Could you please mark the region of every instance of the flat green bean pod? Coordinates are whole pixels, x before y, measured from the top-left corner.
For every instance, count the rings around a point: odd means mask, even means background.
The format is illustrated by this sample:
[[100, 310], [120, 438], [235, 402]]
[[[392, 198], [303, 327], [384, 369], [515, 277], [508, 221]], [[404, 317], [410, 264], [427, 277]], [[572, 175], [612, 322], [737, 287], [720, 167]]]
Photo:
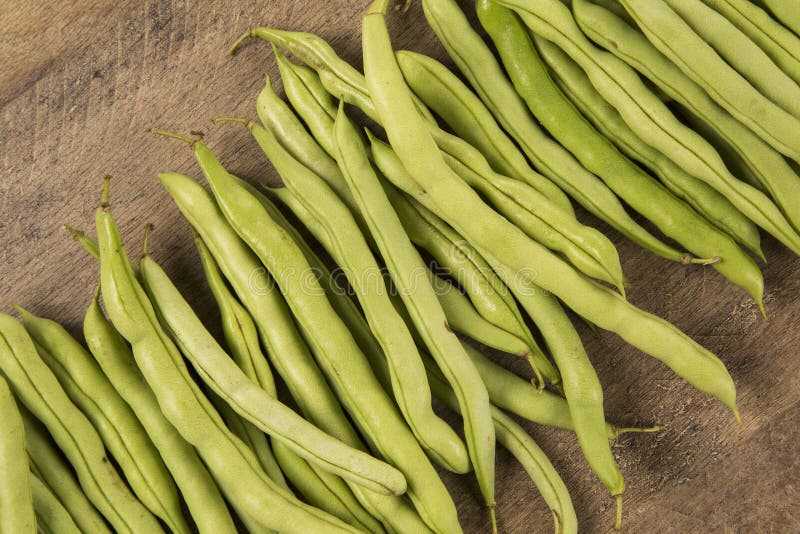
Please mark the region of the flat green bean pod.
[[[230, 226], [209, 193], [192, 178], [177, 173], [163, 173], [158, 177], [189, 222], [202, 237], [232, 287], [252, 316], [267, 347], [269, 359], [285, 381], [290, 392], [306, 418], [323, 430], [354, 447], [364, 447], [327, 382], [311, 356], [296, 327], [285, 301], [273, 285], [264, 284], [263, 279], [252, 279], [253, 273], [265, 275], [265, 269], [256, 256]], [[425, 532], [427, 528], [421, 519], [403, 499], [364, 490], [357, 485], [350, 485], [351, 489], [362, 504], [388, 528], [397, 531]], [[330, 300], [343, 317], [360, 316], [353, 302], [343, 293], [332, 277], [325, 277], [325, 283], [330, 293], [338, 297]], [[257, 199], [270, 216], [285, 228], [290, 228], [280, 213], [266, 198], [251, 187], [245, 187]], [[355, 337], [359, 331], [367, 336], [357, 338], [366, 344], [371, 334], [364, 321], [361, 329], [351, 329]], [[310, 250], [307, 246], [302, 250], [311, 258]], [[316, 268], [324, 267], [317, 257]], [[350, 315], [343, 314], [341, 310], [350, 310]], [[297, 232], [289, 232], [296, 238]], [[379, 347], [377, 355], [382, 358]]]
[[478, 0], [477, 5], [479, 19], [495, 44], [515, 86], [534, 114], [548, 131], [578, 158], [587, 168], [598, 176], [626, 203], [655, 224], [660, 230], [700, 258], [705, 258], [729, 279], [743, 288], [763, 307], [763, 278], [756, 264], [725, 234], [708, 222], [687, 204], [676, 197], [666, 188], [625, 156], [581, 115], [550, 78], [526, 28], [514, 12], [490, 0]]
[[771, 17], [765, 10], [749, 0], [703, 0], [703, 2], [722, 14], [741, 31], [751, 39], [789, 76], [797, 83], [800, 83], [800, 38]]
[[36, 531], [36, 521], [34, 515], [35, 500], [32, 499], [32, 478], [25, 449], [25, 433], [21, 416], [13, 395], [5, 379], [0, 374], [0, 419], [4, 422], [0, 434], [0, 531], [12, 533], [32, 533]]
[[[651, 234], [632, 219], [609, 187], [585, 168], [565, 149], [546, 134], [531, 115], [528, 109], [488, 47], [470, 25], [465, 15], [453, 0], [427, 0], [422, 3], [427, 20], [453, 60], [477, 93], [478, 98], [449, 70], [434, 60], [416, 56], [440, 81], [435, 85], [427, 75], [416, 82], [410, 72], [403, 72], [414, 92], [431, 92], [430, 98], [421, 96], [422, 100], [442, 117], [457, 133], [469, 141], [475, 130], [469, 117], [478, 110], [489, 119], [492, 113], [517, 142], [536, 167], [553, 180], [574, 199], [592, 213], [641, 246], [663, 257], [680, 262], [687, 261], [687, 255], [673, 248]], [[455, 99], [450, 95], [454, 92], [459, 96]]]
[[667, 4], [696, 32], [698, 36], [712, 47], [722, 59], [772, 102], [795, 117], [800, 117], [800, 87], [754, 42], [723, 15], [700, 0], [665, 0]]
[[87, 498], [76, 479], [72, 467], [65, 461], [53, 442], [50, 436], [40, 423], [26, 410], [22, 409], [21, 413], [25, 431], [25, 446], [28, 455], [31, 471], [39, 477], [56, 496], [66, 509], [82, 532], [93, 532], [105, 534], [111, 533], [102, 516]]
[[235, 527], [219, 489], [192, 445], [185, 440], [178, 431], [166, 418], [162, 412], [157, 399], [139, 370], [129, 347], [106, 317], [100, 306], [99, 291], [91, 302], [85, 314], [83, 327], [85, 340], [93, 356], [115, 388], [131, 408], [158, 450], [182, 495], [192, 518], [200, 533], [235, 533]]
[[43, 481], [31, 472], [30, 477], [30, 491], [32, 495], [33, 507], [35, 511], [35, 528], [32, 523], [28, 530], [10, 530], [7, 532], [32, 532], [37, 530], [44, 533], [80, 534], [80, 530], [68, 511]]
[[[450, 426], [433, 413], [425, 370], [408, 328], [392, 306], [377, 263], [349, 208], [322, 179], [295, 159], [277, 143], [277, 139], [261, 126], [249, 123], [249, 129], [280, 175], [285, 186], [293, 195], [296, 215], [323, 245], [336, 263], [342, 267], [357, 296], [372, 331], [379, 342], [390, 365], [394, 397], [409, 426], [426, 452], [441, 465], [454, 472], [463, 473], [469, 470], [469, 458], [463, 443]], [[374, 232], [374, 227], [366, 220], [380, 248], [382, 236]]]
[[757, 0], [769, 10], [771, 14], [785, 26], [793, 31], [796, 35], [800, 36], [800, 1], [796, 0]]
[[800, 124], [800, 118], [787, 111], [761, 93], [730, 65], [664, 0], [621, 0], [622, 4], [634, 19], [641, 30], [653, 44], [688, 76], [704, 88], [713, 99], [756, 133], [778, 151], [795, 160], [800, 160], [800, 141], [796, 134]]
[[[800, 180], [784, 158], [757, 135], [722, 108], [697, 84], [688, 77], [637, 30], [612, 13], [598, 6], [582, 1], [573, 5], [577, 21], [589, 37], [651, 80], [674, 99], [706, 123], [722, 137], [746, 163], [747, 167], [755, 175], [795, 228], [800, 228]], [[757, 233], [753, 230], [748, 235], [747, 246], [753, 250], [758, 241]], [[740, 172], [739, 177], [748, 178]]]
[[[309, 503], [330, 513], [350, 524], [374, 532], [381, 532], [382, 528], [358, 502], [346, 484], [336, 476], [309, 464], [277, 440], [272, 443], [273, 456], [268, 439], [263, 433], [250, 423], [236, 415], [244, 430], [239, 434], [247, 434], [251, 445], [266, 471], [278, 484], [285, 484], [283, 470]], [[273, 396], [277, 396], [272, 375], [267, 375], [258, 369], [269, 365], [260, 348], [256, 327], [251, 316], [231, 293], [208, 248], [198, 235], [195, 241], [208, 282], [220, 309], [223, 321], [223, 331], [234, 360], [247, 376]], [[233, 410], [226, 405], [227, 412]], [[224, 417], [226, 411], [220, 410]]]
[[725, 196], [750, 219], [780, 240], [796, 253], [800, 253], [800, 238], [773, 203], [763, 194], [732, 176], [715, 150], [700, 136], [677, 120], [660, 99], [644, 86], [637, 74], [628, 65], [609, 53], [601, 51], [592, 45], [577, 26], [569, 9], [558, 0], [545, 0], [534, 2], [523, 0], [501, 0], [497, 2], [516, 10], [527, 26], [536, 33], [558, 45], [585, 70], [592, 83], [619, 112], [628, 125], [641, 137], [691, 174], [708, 183]]
[[713, 354], [699, 345], [671, 324], [630, 304], [621, 296], [581, 275], [562, 260], [528, 237], [524, 233], [483, 203], [479, 196], [456, 176], [452, 176], [443, 160], [436, 161], [426, 149], [423, 132], [409, 124], [406, 131], [414, 132], [419, 145], [411, 152], [418, 161], [424, 156], [425, 167], [436, 167], [436, 171], [418, 172], [412, 176], [406, 172], [397, 172], [399, 159], [388, 145], [373, 141], [372, 150], [375, 163], [394, 184], [439, 214], [486, 256], [487, 250], [499, 262], [510, 267], [513, 277], [497, 273], [511, 289], [513, 284], [535, 277], [535, 283], [541, 288], [551, 292], [577, 313], [601, 328], [614, 331], [631, 344], [663, 362], [694, 386], [717, 397], [730, 408], [738, 419], [735, 401], [735, 387], [723, 363]]
[[319, 364], [334, 387], [345, 409], [350, 412], [369, 442], [388, 460], [402, 471], [408, 483], [409, 495], [423, 518], [444, 531], [460, 531], [454, 506], [441, 481], [389, 398], [376, 381], [358, 346], [327, 300], [315, 277], [305, 277], [301, 281], [295, 273], [309, 273], [309, 265], [302, 252], [287, 233], [269, 217], [260, 202], [230, 175], [202, 142], [193, 142], [195, 154], [224, 214], [241, 238], [245, 240], [275, 278], [290, 308], [301, 325]]
[[266, 528], [289, 532], [307, 532], [311, 531], [352, 532], [356, 531], [335, 517], [302, 503], [274, 484], [260, 468], [254, 454], [225, 427], [221, 419], [189, 375], [181, 354], [160, 325], [156, 313], [139, 283], [128, 259], [117, 226], [108, 207], [107, 181], [102, 202], [96, 213], [101, 267], [101, 284], [107, 311], [113, 323], [132, 344], [132, 351], [138, 365], [157, 397], [164, 414], [190, 443], [194, 445], [218, 483], [231, 501], [236, 501], [238, 508]]
[[[550, 509], [554, 517], [555, 532], [559, 534], [577, 533], [577, 519], [570, 495], [563, 481], [545, 454], [522, 427], [496, 407], [492, 405], [492, 417], [498, 441], [517, 459], [528, 474]], [[436, 397], [447, 404], [452, 410], [459, 411], [456, 397], [442, 377], [437, 376], [433, 369], [430, 373], [430, 383]]]
[[228, 402], [235, 411], [262, 430], [284, 443], [300, 456], [331, 472], [378, 492], [400, 494], [405, 492], [405, 479], [397, 470], [362, 452], [348, 446], [309, 423], [257, 385], [244, 374], [213, 338], [160, 266], [148, 255], [140, 260], [140, 272], [144, 286], [159, 317], [183, 353], [210, 388]]
[[174, 532], [189, 533], [190, 529], [184, 518], [175, 484], [156, 448], [131, 409], [115, 389], [91, 355], [57, 322], [33, 314], [17, 306], [23, 324], [33, 340], [39, 354], [59, 381], [67, 394], [93, 424], [108, 450], [117, 462], [129, 485], [141, 502]]
[[116, 530], [124, 532], [158, 532], [161, 528], [153, 515], [136, 499], [107, 458], [103, 442], [90, 422], [68, 397], [56, 378], [37, 353], [32, 340], [21, 324], [11, 316], [0, 314], [0, 367], [20, 400], [47, 428], [76, 471], [84, 492]]
[[[672, 192], [688, 203], [708, 220], [742, 243], [755, 247], [755, 251], [761, 256], [757, 228], [724, 197], [706, 183], [696, 179], [638, 137], [627, 125], [614, 107], [609, 104], [591, 84], [582, 69], [576, 64], [559, 48], [548, 41], [537, 37], [536, 44], [543, 59], [547, 62], [555, 81], [564, 93], [592, 124], [604, 135], [610, 139], [628, 156], [651, 169]], [[757, 241], [753, 242], [748, 237], [754, 232]]]

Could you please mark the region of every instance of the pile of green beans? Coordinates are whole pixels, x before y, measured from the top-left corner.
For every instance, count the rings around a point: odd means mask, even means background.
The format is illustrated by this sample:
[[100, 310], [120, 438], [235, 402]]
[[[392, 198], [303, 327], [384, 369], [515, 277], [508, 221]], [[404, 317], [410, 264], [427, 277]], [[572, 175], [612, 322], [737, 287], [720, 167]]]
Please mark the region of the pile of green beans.
[[[455, 0], [421, 0], [425, 16], [464, 81], [441, 61], [417, 52], [394, 50], [387, 22], [388, 0], [374, 0], [361, 19], [364, 73], [340, 58], [327, 42], [314, 34], [254, 27], [233, 43], [232, 54], [251, 36], [270, 41], [287, 100], [280, 97], [269, 76], [254, 102], [257, 119], [218, 116], [213, 122], [241, 122], [276, 171], [275, 179], [254, 184], [231, 174], [197, 131], [190, 137], [157, 129], [151, 132], [189, 145], [209, 189], [188, 175], [164, 172], [157, 177], [191, 227], [199, 258], [221, 324], [222, 340], [216, 339], [146, 247], [153, 226], [148, 224], [139, 263], [132, 264], [110, 206], [108, 176], [95, 217], [97, 239], [67, 226], [74, 239], [100, 263], [100, 280], [83, 318], [83, 343], [57, 322], [17, 307], [21, 320], [0, 312], [0, 532], [284, 532], [459, 533], [468, 529], [435, 466], [474, 478], [496, 533], [495, 449], [498, 442], [521, 464], [553, 515], [556, 533], [577, 533], [579, 519], [564, 481], [533, 437], [508, 414], [574, 435], [591, 470], [617, 502], [615, 526], [620, 528], [625, 481], [609, 442], [624, 432], [659, 432], [663, 426], [621, 427], [607, 421], [600, 381], [567, 309], [659, 360], [692, 385], [722, 401], [739, 420], [735, 386], [722, 360], [669, 323], [627, 302], [624, 263], [610, 237], [576, 216], [571, 199], [623, 237], [685, 269], [715, 269], [750, 296], [766, 316], [759, 227], [800, 253], [800, 141], [800, 12], [796, 1], [702, 0], [475, 0], [476, 17], [498, 57]], [[528, 360], [530, 381], [499, 364], [473, 344]], [[347, 107], [355, 106], [371, 121], [363, 131]], [[461, 428], [435, 406], [437, 400], [462, 418]], [[629, 207], [651, 224], [647, 229], [628, 213]], [[291, 223], [273, 198], [298, 221]]]

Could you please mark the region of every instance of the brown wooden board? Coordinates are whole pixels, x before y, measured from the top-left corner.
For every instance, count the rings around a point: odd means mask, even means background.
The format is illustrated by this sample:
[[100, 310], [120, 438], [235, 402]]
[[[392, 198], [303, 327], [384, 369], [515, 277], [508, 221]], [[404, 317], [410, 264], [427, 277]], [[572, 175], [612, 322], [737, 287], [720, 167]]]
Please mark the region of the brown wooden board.
[[[91, 231], [103, 174], [113, 174], [111, 201], [130, 251], [137, 251], [146, 222], [156, 223], [150, 248], [210, 325], [216, 319], [187, 226], [155, 178], [158, 171], [174, 170], [200, 176], [187, 147], [146, 133], [146, 128], [159, 127], [178, 131], [205, 130], [208, 143], [231, 170], [254, 181], [275, 179], [274, 172], [242, 128], [232, 124], [212, 126], [208, 120], [223, 113], [255, 118], [254, 100], [263, 83], [264, 70], [278, 80], [274, 59], [266, 43], [251, 42], [233, 59], [224, 53], [233, 40], [252, 24], [317, 32], [347, 59], [360, 66], [359, 18], [368, 2], [263, 0], [185, 1], [84, 0], [37, 2], [6, 0], [0, 3], [0, 232], [0, 310], [10, 313], [12, 302], [61, 321], [76, 333], [97, 282], [97, 265], [60, 229], [65, 222]], [[628, 532], [788, 532], [800, 530], [800, 429], [800, 360], [797, 355], [800, 338], [800, 260], [772, 239], [764, 237], [767, 320], [761, 318], [753, 302], [710, 268], [672, 264], [643, 251], [601, 225], [619, 247], [632, 302], [671, 321], [722, 358], [737, 383], [743, 423], [740, 427], [721, 404], [692, 389], [660, 364], [607, 333], [593, 333], [583, 324], [578, 325], [604, 387], [608, 419], [625, 424], [665, 423], [670, 429], [659, 435], [633, 435], [620, 438], [614, 448], [627, 481], [623, 523]], [[526, 424], [568, 483], [584, 533], [608, 531], [613, 523], [613, 502], [588, 469], [572, 434]], [[499, 450], [497, 476], [499, 526], [504, 533], [551, 532], [553, 523], [541, 498], [509, 453]], [[445, 54], [426, 24], [418, 1], [407, 14], [389, 16], [394, 43], [444, 59]], [[488, 516], [481, 507], [476, 483], [468, 476], [443, 475], [457, 502], [465, 532], [488, 532]], [[522, 374], [525, 366], [503, 358]], [[581, 211], [580, 216], [593, 225], [598, 222]]]

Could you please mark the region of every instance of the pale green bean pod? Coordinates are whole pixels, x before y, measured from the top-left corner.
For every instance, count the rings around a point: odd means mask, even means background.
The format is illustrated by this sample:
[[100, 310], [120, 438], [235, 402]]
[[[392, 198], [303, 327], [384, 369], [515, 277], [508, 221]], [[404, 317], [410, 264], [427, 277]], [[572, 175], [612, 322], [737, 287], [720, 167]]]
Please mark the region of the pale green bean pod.
[[[32, 494], [33, 507], [35, 511], [35, 518], [36, 528], [30, 531], [36, 530], [46, 534], [80, 534], [81, 531], [67, 510], [50, 489], [39, 477], [31, 472], [30, 477], [30, 490]], [[25, 532], [25, 530], [3, 530], [3, 532]]]
[[0, 373], [0, 418], [2, 425], [0, 432], [0, 531], [4, 533], [32, 533], [36, 531], [36, 523], [34, 511], [36, 493], [32, 496], [33, 476], [30, 472], [28, 458], [25, 449], [25, 431], [18, 407], [13, 395], [5, 379]]

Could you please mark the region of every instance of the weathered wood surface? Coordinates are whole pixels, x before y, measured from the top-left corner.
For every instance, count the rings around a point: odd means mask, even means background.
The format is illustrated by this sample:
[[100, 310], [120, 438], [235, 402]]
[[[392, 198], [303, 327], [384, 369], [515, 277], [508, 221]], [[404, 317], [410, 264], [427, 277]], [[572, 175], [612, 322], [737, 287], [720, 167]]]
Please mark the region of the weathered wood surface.
[[[224, 53], [233, 39], [252, 24], [318, 32], [344, 57], [360, 65], [359, 17], [368, 1], [297, 2], [286, 0], [222, 0], [214, 2], [81, 0], [35, 3], [7, 0], [0, 3], [0, 237], [0, 310], [8, 312], [15, 301], [37, 313], [59, 319], [76, 333], [97, 281], [97, 265], [60, 228], [67, 223], [90, 230], [103, 174], [113, 174], [112, 203], [130, 250], [138, 249], [145, 223], [156, 223], [151, 249], [199, 309], [212, 310], [188, 227], [154, 177], [158, 171], [173, 170], [200, 175], [187, 148], [144, 132], [158, 126], [176, 131], [205, 130], [209, 144], [233, 171], [254, 180], [275, 176], [244, 130], [231, 125], [211, 126], [209, 119], [223, 113], [254, 117], [254, 100], [266, 70], [277, 80], [275, 62], [265, 43], [252, 42], [234, 59]], [[800, 530], [798, 444], [800, 440], [800, 333], [800, 261], [772, 239], [765, 238], [768, 321], [762, 319], [752, 301], [710, 269], [674, 265], [641, 251], [614, 233], [630, 283], [629, 297], [632, 302], [671, 321], [723, 358], [737, 384], [744, 423], [739, 427], [722, 405], [693, 390], [661, 365], [607, 333], [596, 334], [579, 325], [604, 387], [608, 419], [626, 424], [663, 423], [670, 429], [661, 435], [634, 435], [621, 438], [614, 447], [627, 480], [624, 516], [626, 532], [787, 532]], [[584, 533], [608, 530], [613, 520], [612, 501], [587, 468], [573, 435], [527, 424], [570, 487]], [[502, 532], [550, 532], [551, 518], [526, 476], [505, 451], [498, 452], [498, 516]], [[390, 16], [394, 43], [443, 58], [444, 52], [427, 26], [417, 2], [407, 14]], [[466, 532], [487, 532], [489, 520], [480, 506], [477, 485], [468, 477], [444, 476], [456, 500]], [[204, 311], [203, 317], [213, 323], [213, 311]]]

